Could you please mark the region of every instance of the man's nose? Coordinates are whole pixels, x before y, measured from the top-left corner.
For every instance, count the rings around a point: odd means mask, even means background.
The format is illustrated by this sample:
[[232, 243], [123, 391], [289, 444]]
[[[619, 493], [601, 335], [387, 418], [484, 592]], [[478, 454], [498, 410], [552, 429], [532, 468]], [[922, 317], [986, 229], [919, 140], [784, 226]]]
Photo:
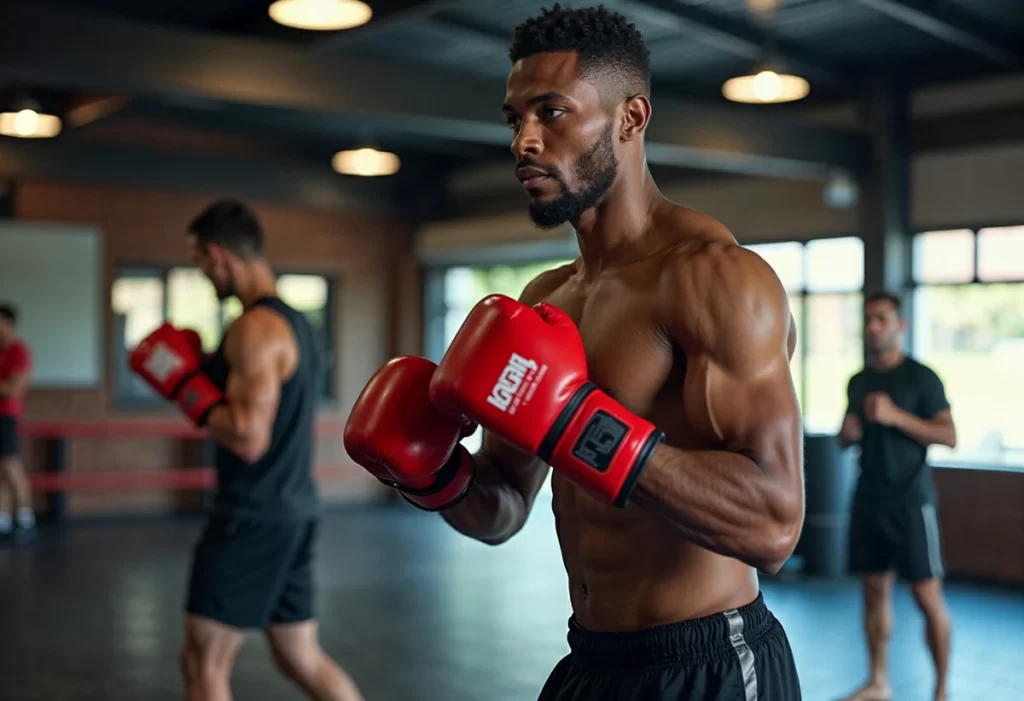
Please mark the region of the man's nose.
[[518, 161], [527, 156], [537, 157], [544, 151], [543, 142], [540, 134], [541, 130], [539, 126], [529, 120], [524, 120], [521, 124], [518, 132], [512, 142], [511, 147], [511, 151]]

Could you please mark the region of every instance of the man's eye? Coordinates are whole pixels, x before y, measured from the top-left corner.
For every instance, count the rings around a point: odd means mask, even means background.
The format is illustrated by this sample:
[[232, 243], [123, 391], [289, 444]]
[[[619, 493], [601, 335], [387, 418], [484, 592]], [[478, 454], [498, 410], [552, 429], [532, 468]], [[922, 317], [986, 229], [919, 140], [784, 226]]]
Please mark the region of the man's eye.
[[546, 107], [543, 111], [543, 115], [545, 119], [554, 119], [560, 116], [565, 113], [565, 110], [560, 108], [554, 107]]
[[520, 121], [518, 118], [507, 118], [507, 124], [514, 132], [518, 129]]

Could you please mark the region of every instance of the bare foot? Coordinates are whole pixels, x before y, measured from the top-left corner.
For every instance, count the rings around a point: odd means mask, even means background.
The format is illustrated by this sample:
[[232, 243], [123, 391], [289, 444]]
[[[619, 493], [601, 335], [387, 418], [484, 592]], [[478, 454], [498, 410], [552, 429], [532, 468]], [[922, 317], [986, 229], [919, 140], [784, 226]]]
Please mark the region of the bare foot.
[[[887, 682], [871, 682], [866, 685], [841, 701], [892, 701], [892, 690]], [[944, 701], [944, 699], [937, 699], [935, 701]]]

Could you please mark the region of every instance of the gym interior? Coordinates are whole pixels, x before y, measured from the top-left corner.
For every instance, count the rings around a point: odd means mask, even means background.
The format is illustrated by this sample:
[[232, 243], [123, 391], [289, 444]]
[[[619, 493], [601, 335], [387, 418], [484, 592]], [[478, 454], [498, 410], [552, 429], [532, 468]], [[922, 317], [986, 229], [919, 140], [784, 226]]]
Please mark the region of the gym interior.
[[[0, 546], [0, 697], [5, 701], [184, 699], [178, 659], [190, 556], [216, 489], [213, 441], [131, 373], [131, 350], [164, 321], [196, 329], [207, 352], [244, 311], [237, 299], [220, 300], [183, 244], [191, 220], [217, 197], [238, 198], [258, 214], [281, 298], [308, 319], [326, 360], [316, 414], [315, 474], [324, 509], [317, 547], [317, 605], [321, 646], [351, 675], [367, 700], [534, 700], [566, 646], [570, 601], [552, 513], [550, 482], [544, 485], [524, 531], [496, 548], [462, 536], [435, 514], [415, 509], [352, 460], [342, 441], [347, 418], [368, 379], [391, 357], [416, 354], [438, 363], [476, 303], [495, 292], [516, 298], [535, 276], [578, 257], [577, 233], [569, 223], [543, 229], [531, 222], [502, 113], [513, 28], [551, 4], [516, 0], [339, 0], [337, 12], [358, 17], [335, 29], [293, 26], [265, 0], [3, 0], [0, 20], [0, 300], [17, 308], [17, 334], [32, 351], [32, 369], [19, 430], [39, 533], [32, 543]], [[766, 602], [789, 634], [804, 700], [836, 701], [862, 684], [869, 674], [860, 579], [848, 567], [849, 512], [858, 473], [858, 448], [839, 446], [851, 377], [865, 366], [864, 306], [867, 296], [886, 289], [902, 300], [907, 353], [940, 376], [956, 425], [956, 447], [929, 447], [952, 637], [947, 697], [956, 701], [1017, 701], [1024, 697], [1024, 86], [1024, 2], [1012, 0], [605, 0], [641, 31], [650, 51], [652, 118], [645, 137], [648, 166], [666, 198], [717, 219], [772, 267], [787, 292], [798, 339], [789, 365], [803, 418], [805, 507], [799, 543], [780, 572], [759, 576]], [[896, 582], [888, 668], [895, 701], [931, 701], [936, 677], [920, 611], [906, 583]], [[239, 655], [230, 683], [236, 699], [303, 698], [275, 669], [262, 636], [253, 634]], [[327, 0], [287, 0], [314, 17]], [[480, 428], [462, 442], [471, 452], [481, 448]]]

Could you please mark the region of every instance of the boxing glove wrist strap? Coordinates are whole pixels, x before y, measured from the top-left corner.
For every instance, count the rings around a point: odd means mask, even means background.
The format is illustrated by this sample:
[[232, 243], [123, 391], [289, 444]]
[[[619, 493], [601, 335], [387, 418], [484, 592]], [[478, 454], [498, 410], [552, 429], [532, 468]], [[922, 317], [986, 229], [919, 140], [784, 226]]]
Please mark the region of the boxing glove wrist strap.
[[185, 379], [173, 395], [181, 409], [198, 426], [204, 426], [213, 408], [223, 402], [223, 393], [204, 372], [194, 372]]
[[599, 498], [620, 508], [627, 505], [631, 494], [642, 472], [658, 444], [664, 440], [664, 433], [646, 420], [638, 417], [591, 383], [584, 383], [568, 402], [538, 447], [537, 455], [554, 468], [563, 472], [576, 483]]
[[377, 477], [381, 482], [398, 490], [405, 499], [418, 508], [427, 511], [438, 511], [452, 507], [465, 496], [472, 484], [475, 470], [473, 460], [467, 450], [460, 444], [456, 448], [443, 467], [436, 473], [434, 482], [430, 486], [423, 488], [412, 488], [385, 478]]

